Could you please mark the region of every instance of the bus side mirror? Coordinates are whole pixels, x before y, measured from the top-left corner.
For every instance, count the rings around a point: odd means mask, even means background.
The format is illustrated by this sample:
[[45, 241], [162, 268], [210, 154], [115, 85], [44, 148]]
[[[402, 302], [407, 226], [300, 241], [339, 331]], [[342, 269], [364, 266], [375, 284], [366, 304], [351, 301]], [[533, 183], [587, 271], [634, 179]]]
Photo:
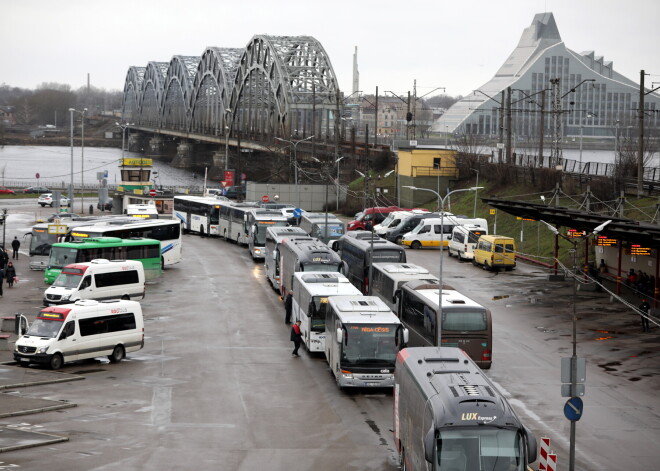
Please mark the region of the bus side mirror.
[[424, 448], [425, 460], [430, 463], [434, 463], [434, 442], [435, 437], [434, 428], [432, 427], [427, 433], [424, 439]]
[[396, 290], [392, 298], [392, 300], [393, 304], [397, 304], [401, 293], [400, 290]]
[[523, 426], [524, 431], [526, 439], [527, 445], [528, 462], [531, 463], [537, 460], [537, 442], [535, 437], [527, 428]]
[[338, 328], [336, 334], [337, 343], [341, 344], [343, 340], [343, 332], [341, 328]]
[[409, 333], [408, 329], [404, 328], [403, 331], [403, 345], [402, 347], [408, 344], [409, 338]]

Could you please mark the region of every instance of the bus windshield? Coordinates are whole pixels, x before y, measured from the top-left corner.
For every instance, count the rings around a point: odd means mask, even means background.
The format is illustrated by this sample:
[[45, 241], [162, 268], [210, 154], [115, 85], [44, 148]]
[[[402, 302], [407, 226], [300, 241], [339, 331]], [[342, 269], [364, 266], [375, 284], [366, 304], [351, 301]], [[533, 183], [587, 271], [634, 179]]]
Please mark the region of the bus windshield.
[[36, 255], [42, 255], [47, 256], [49, 253], [52, 244], [57, 241], [57, 235], [53, 234], [49, 234], [46, 228], [41, 229], [33, 229], [32, 231], [30, 243], [29, 255], [33, 256]]
[[265, 246], [266, 240], [267, 229], [270, 227], [282, 227], [287, 225], [287, 221], [256, 221], [255, 224], [256, 224], [254, 236], [254, 245], [259, 246]]
[[58, 287], [71, 288], [76, 288], [79, 284], [82, 278], [82, 275], [78, 274], [60, 273], [54, 282], [52, 286]]
[[30, 326], [29, 330], [24, 334], [30, 336], [43, 337], [55, 338], [63, 324], [61, 321], [49, 320], [41, 319], [37, 318]]
[[339, 264], [335, 263], [306, 263], [301, 266], [301, 271], [328, 272], [339, 272]]
[[398, 326], [393, 324], [389, 325], [367, 324], [349, 324], [344, 326], [345, 337], [341, 354], [341, 364], [346, 366], [373, 365], [380, 365], [384, 367], [394, 367], [397, 351], [395, 338]]
[[76, 258], [78, 253], [78, 249], [74, 248], [64, 247], [55, 247], [55, 246], [51, 248], [49, 262], [48, 264], [49, 268], [58, 268], [60, 269], [69, 264], [76, 262]]
[[516, 430], [491, 427], [486, 426], [476, 428], [468, 428], [441, 430], [437, 443], [437, 470], [442, 471], [450, 471], [455, 469], [468, 470], [504, 471], [524, 471], [525, 467], [522, 452], [522, 440], [520, 432]]

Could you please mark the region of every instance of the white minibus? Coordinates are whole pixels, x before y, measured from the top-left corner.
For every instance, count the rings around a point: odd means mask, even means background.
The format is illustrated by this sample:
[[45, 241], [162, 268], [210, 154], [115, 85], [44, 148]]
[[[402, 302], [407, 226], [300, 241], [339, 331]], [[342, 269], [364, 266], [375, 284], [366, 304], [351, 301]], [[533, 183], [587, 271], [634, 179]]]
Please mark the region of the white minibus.
[[75, 303], [48, 307], [41, 310], [27, 331], [16, 340], [13, 357], [21, 366], [28, 366], [32, 363], [43, 364], [53, 369], [60, 369], [65, 362], [106, 356], [114, 363], [121, 361], [127, 353], [139, 350], [144, 347], [144, 324], [140, 302], [122, 300], [110, 301], [80, 300]]
[[293, 295], [292, 302], [292, 315], [293, 321], [300, 320], [301, 324], [302, 339], [309, 352], [324, 352], [326, 335], [325, 328], [326, 311], [328, 307], [328, 296], [336, 296], [361, 295], [360, 291], [343, 275], [339, 273], [317, 272], [296, 272], [294, 276], [292, 286]]
[[66, 265], [50, 287], [45, 290], [43, 300], [44, 306], [72, 303], [81, 299], [92, 299], [100, 301], [114, 299], [143, 299], [145, 295], [145, 273], [142, 262], [135, 260], [117, 260], [95, 259], [90, 262], [78, 263]]
[[487, 229], [478, 225], [464, 225], [462, 226], [455, 226], [452, 232], [451, 240], [449, 241], [448, 250], [448, 255], [451, 256], [456, 255], [459, 261], [470, 260], [474, 259], [474, 249], [475, 249], [480, 236], [489, 234]]
[[412, 231], [404, 235], [402, 239], [402, 244], [408, 246], [413, 249], [428, 248], [440, 248], [444, 249], [448, 244], [454, 227], [462, 225], [475, 225], [487, 229], [487, 221], [483, 218], [467, 218], [455, 216], [447, 216], [424, 219]]

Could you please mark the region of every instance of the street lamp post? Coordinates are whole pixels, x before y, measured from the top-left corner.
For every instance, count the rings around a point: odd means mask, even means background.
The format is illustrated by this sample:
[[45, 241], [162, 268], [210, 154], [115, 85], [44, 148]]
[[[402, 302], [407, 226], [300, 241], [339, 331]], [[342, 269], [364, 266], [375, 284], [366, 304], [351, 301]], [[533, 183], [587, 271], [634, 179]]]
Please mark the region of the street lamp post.
[[442, 337], [442, 301], [443, 281], [442, 277], [443, 271], [443, 264], [444, 234], [444, 206], [445, 200], [454, 193], [465, 191], [476, 191], [484, 187], [475, 187], [453, 190], [449, 192], [443, 197], [437, 192], [433, 190], [425, 188], [420, 188], [413, 186], [403, 186], [412, 190], [428, 191], [436, 194], [440, 203], [441, 226], [440, 251], [439, 275], [438, 312], [438, 346], [441, 346]]
[[[84, 191], [85, 193], [84, 184], [84, 123], [85, 117], [87, 110], [85, 107], [81, 113], [81, 185], [82, 189], [81, 194], [81, 214], [85, 213], [84, 212]], [[71, 208], [73, 211], [72, 203]]]
[[[556, 235], [570, 242], [573, 246], [573, 292], [572, 325], [572, 356], [570, 360], [570, 384], [570, 397], [577, 397], [578, 356], [577, 358], [577, 315], [576, 311], [577, 291], [577, 247], [580, 240], [584, 239], [588, 239], [591, 235], [595, 235], [602, 231], [613, 220], [608, 220], [594, 229], [590, 234], [586, 233], [580, 237], [570, 238], [559, 232], [557, 228], [542, 220], [540, 220]], [[574, 471], [575, 467], [575, 443], [576, 421], [571, 419], [570, 433], [569, 471]]]
[[228, 153], [228, 141], [229, 137], [230, 127], [228, 123], [228, 118], [227, 120], [228, 115], [232, 113], [232, 109], [225, 109], [225, 168], [224, 168], [226, 172], [228, 169], [228, 162], [229, 158]]
[[580, 135], [579, 156], [579, 165], [578, 172], [581, 176], [582, 170], [582, 162], [583, 140], [583, 133], [584, 121], [585, 119], [594, 117], [596, 115], [588, 111], [586, 117], [581, 120], [580, 125]]
[[[70, 145], [71, 149], [70, 168], [70, 183], [68, 192], [69, 196], [69, 202], [71, 208], [74, 200], [73, 195], [73, 149], [74, 145], [73, 138], [73, 133], [74, 121], [73, 114], [76, 110], [73, 108], [69, 108], [70, 116]], [[56, 204], [59, 209], [59, 202]]]
[[288, 143], [293, 149], [294, 171], [294, 182], [296, 187], [297, 195], [297, 207], [300, 208], [300, 189], [298, 183], [298, 173], [297, 154], [296, 149], [298, 144], [304, 141], [312, 139], [315, 135], [312, 135], [300, 140], [287, 140], [276, 137], [275, 139], [284, 142]]
[[336, 210], [339, 211], [340, 188], [340, 174], [339, 163], [344, 157], [345, 156], [340, 156], [335, 162], [337, 165], [337, 176], [336, 189], [337, 187], [336, 196]]
[[[477, 196], [478, 192], [476, 189], [475, 192], [474, 203], [473, 218], [476, 218], [476, 214]], [[471, 168], [472, 171], [476, 172], [476, 179], [475, 188], [478, 188], [479, 182], [479, 170], [478, 170]]]

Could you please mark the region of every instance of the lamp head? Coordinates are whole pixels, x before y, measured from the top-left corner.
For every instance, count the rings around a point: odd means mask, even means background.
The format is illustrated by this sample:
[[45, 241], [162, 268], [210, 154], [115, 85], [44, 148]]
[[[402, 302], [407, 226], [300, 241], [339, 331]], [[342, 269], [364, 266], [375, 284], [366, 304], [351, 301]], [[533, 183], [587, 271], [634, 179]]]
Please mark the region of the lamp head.
[[612, 222], [612, 220], [608, 220], [598, 226], [593, 230], [593, 235], [597, 234], [603, 230], [606, 226]]
[[395, 171], [393, 170], [392, 170], [388, 172], [384, 175], [384, 177], [388, 177], [390, 175]]
[[540, 222], [543, 222], [550, 230], [550, 231], [554, 233], [552, 234], [559, 235], [559, 232], [556, 227], [555, 227], [551, 225], [545, 221], [544, 220], [540, 220]]

